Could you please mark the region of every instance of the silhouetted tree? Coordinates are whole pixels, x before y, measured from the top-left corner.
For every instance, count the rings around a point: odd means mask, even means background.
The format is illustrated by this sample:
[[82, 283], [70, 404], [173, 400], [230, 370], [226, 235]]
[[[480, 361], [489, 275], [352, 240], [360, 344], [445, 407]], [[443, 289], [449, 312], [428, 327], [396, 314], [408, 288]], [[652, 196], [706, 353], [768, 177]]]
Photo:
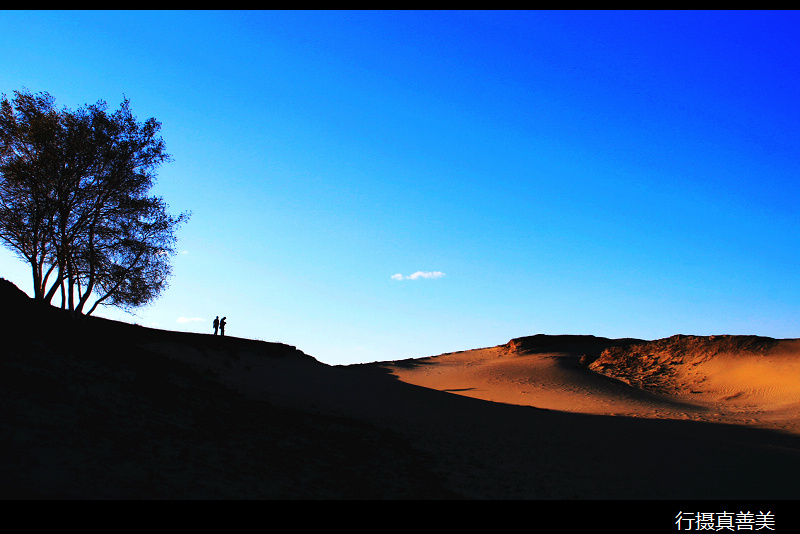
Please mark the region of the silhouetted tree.
[[13, 101], [3, 95], [0, 104], [0, 240], [31, 266], [35, 299], [50, 303], [57, 292], [61, 292], [61, 306], [79, 314], [91, 314], [99, 304], [128, 308], [140, 306], [156, 298], [165, 287], [171, 271], [170, 258], [175, 252], [175, 231], [189, 216], [188, 212], [173, 218], [162, 198], [148, 195], [155, 180], [157, 166], [171, 160], [159, 135], [160, 123], [152, 118], [140, 124], [130, 111], [128, 100], [124, 98], [119, 110], [109, 113], [104, 101], [75, 110], [55, 109], [54, 98], [47, 93], [32, 94], [24, 90], [16, 91]]

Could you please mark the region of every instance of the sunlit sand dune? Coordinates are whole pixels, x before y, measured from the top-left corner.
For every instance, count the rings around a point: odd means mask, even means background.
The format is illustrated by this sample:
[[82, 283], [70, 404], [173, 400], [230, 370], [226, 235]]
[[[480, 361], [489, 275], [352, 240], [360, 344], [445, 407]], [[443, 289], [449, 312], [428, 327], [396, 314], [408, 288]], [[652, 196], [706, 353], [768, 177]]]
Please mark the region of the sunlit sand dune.
[[739, 423], [800, 432], [800, 340], [777, 340], [752, 336], [675, 336], [659, 341], [613, 340], [588, 336], [534, 336], [510, 341], [505, 345], [417, 359], [374, 364], [385, 368], [404, 382], [451, 393], [491, 401], [578, 413]]

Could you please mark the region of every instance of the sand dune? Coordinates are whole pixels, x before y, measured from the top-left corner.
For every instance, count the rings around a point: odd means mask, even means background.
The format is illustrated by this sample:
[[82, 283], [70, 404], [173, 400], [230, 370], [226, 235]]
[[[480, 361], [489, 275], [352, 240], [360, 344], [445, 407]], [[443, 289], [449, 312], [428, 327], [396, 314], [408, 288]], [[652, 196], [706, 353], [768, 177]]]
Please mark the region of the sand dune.
[[612, 340], [590, 336], [542, 336], [512, 340], [505, 345], [417, 359], [373, 364], [389, 371], [401, 381], [441, 391], [490, 401], [530, 406], [567, 412], [663, 419], [686, 419], [758, 426], [800, 433], [800, 339], [781, 340], [752, 336], [678, 336], [650, 342], [629, 339]]
[[[0, 296], [9, 304], [0, 313], [12, 335], [0, 349], [0, 495], [6, 498], [106, 499], [111, 498], [416, 499], [800, 499], [800, 436], [797, 430], [797, 341], [737, 337], [701, 338], [682, 336], [650, 342], [579, 336], [530, 336], [495, 347], [417, 359], [347, 366], [329, 366], [289, 345], [228, 337], [172, 332], [98, 319], [77, 323], [55, 308], [36, 306], [23, 294], [0, 279]], [[664, 515], [669, 526], [675, 512]]]

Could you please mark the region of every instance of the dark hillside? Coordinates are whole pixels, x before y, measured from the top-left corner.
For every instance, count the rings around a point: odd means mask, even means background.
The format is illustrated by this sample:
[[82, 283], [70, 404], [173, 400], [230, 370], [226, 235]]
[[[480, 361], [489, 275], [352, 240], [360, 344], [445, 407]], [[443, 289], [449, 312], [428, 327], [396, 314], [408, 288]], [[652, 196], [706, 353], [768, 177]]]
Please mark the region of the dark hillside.
[[352, 419], [275, 406], [266, 401], [250, 399], [224, 386], [212, 375], [142, 346], [159, 340], [199, 347], [216, 341], [222, 354], [235, 358], [238, 351], [257, 344], [266, 358], [314, 359], [289, 346], [228, 338], [169, 332], [93, 318], [79, 325], [59, 309], [38, 306], [8, 281], [0, 280], [4, 324], [10, 324], [0, 356], [0, 491], [3, 498], [89, 499], [156, 499], [327, 498], [370, 499], [436, 498], [449, 496], [426, 465], [425, 456], [393, 433]]
[[[580, 414], [475, 399], [405, 383], [377, 366], [328, 366], [288, 345], [201, 334], [178, 333], [97, 319], [76, 322], [60, 309], [38, 306], [5, 280], [0, 283], [3, 318], [9, 326], [0, 354], [0, 491], [5, 498], [96, 499], [800, 499], [800, 436], [727, 424]], [[557, 346], [575, 357], [619, 344], [618, 340], [579, 338], [533, 339], [522, 339], [520, 347], [548, 351]]]

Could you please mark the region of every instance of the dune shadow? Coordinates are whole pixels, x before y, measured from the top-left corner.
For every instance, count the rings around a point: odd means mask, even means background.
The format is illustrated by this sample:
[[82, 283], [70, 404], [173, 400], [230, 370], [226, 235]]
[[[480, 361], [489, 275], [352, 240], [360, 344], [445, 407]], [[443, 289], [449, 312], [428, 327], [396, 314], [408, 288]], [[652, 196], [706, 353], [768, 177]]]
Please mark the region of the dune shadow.
[[[453, 474], [453, 480], [461, 481], [464, 473], [476, 473], [469, 491], [479, 496], [570, 498], [702, 498], [794, 498], [799, 495], [795, 477], [800, 476], [800, 437], [769, 430], [715, 422], [574, 413], [523, 405], [501, 403], [452, 393], [476, 388], [432, 389], [399, 381], [388, 370], [379, 368], [382, 374], [361, 374], [366, 381], [356, 388], [354, 381], [338, 391], [357, 392], [354, 406], [381, 406], [380, 419], [440, 460], [442, 472]], [[681, 404], [599, 376], [593, 377], [629, 394], [663, 403]], [[503, 485], [496, 495], [493, 484]]]
[[438, 362], [428, 361], [422, 361], [418, 359], [409, 358], [409, 359], [390, 361], [380, 361], [356, 364], [341, 365], [336, 367], [358, 370], [362, 372], [369, 372], [383, 375], [387, 375], [396, 380], [400, 380], [398, 376], [394, 374], [392, 368], [398, 368], [406, 370], [411, 370], [419, 367], [435, 365]]
[[[401, 382], [391, 368], [411, 369], [438, 363], [413, 359], [342, 367], [323, 364], [292, 346], [198, 334], [176, 333], [100, 320], [88, 321], [79, 329], [58, 310], [39, 310], [9, 317], [14, 328], [36, 323], [37, 331], [6, 346], [0, 357], [0, 396], [5, 401], [1, 493], [46, 498], [319, 498], [621, 499], [800, 499], [800, 436], [745, 426], [706, 422], [572, 413], [494, 402], [451, 393], [476, 388], [456, 388], [440, 391]], [[558, 362], [570, 380], [648, 399], [652, 394], [581, 368], [571, 356]], [[248, 376], [257, 387], [242, 385]]]
[[384, 362], [400, 368], [405, 369], [414, 369], [418, 367], [428, 366], [432, 365], [436, 365], [437, 362], [425, 361], [418, 359], [410, 358], [408, 359], [389, 362]]

